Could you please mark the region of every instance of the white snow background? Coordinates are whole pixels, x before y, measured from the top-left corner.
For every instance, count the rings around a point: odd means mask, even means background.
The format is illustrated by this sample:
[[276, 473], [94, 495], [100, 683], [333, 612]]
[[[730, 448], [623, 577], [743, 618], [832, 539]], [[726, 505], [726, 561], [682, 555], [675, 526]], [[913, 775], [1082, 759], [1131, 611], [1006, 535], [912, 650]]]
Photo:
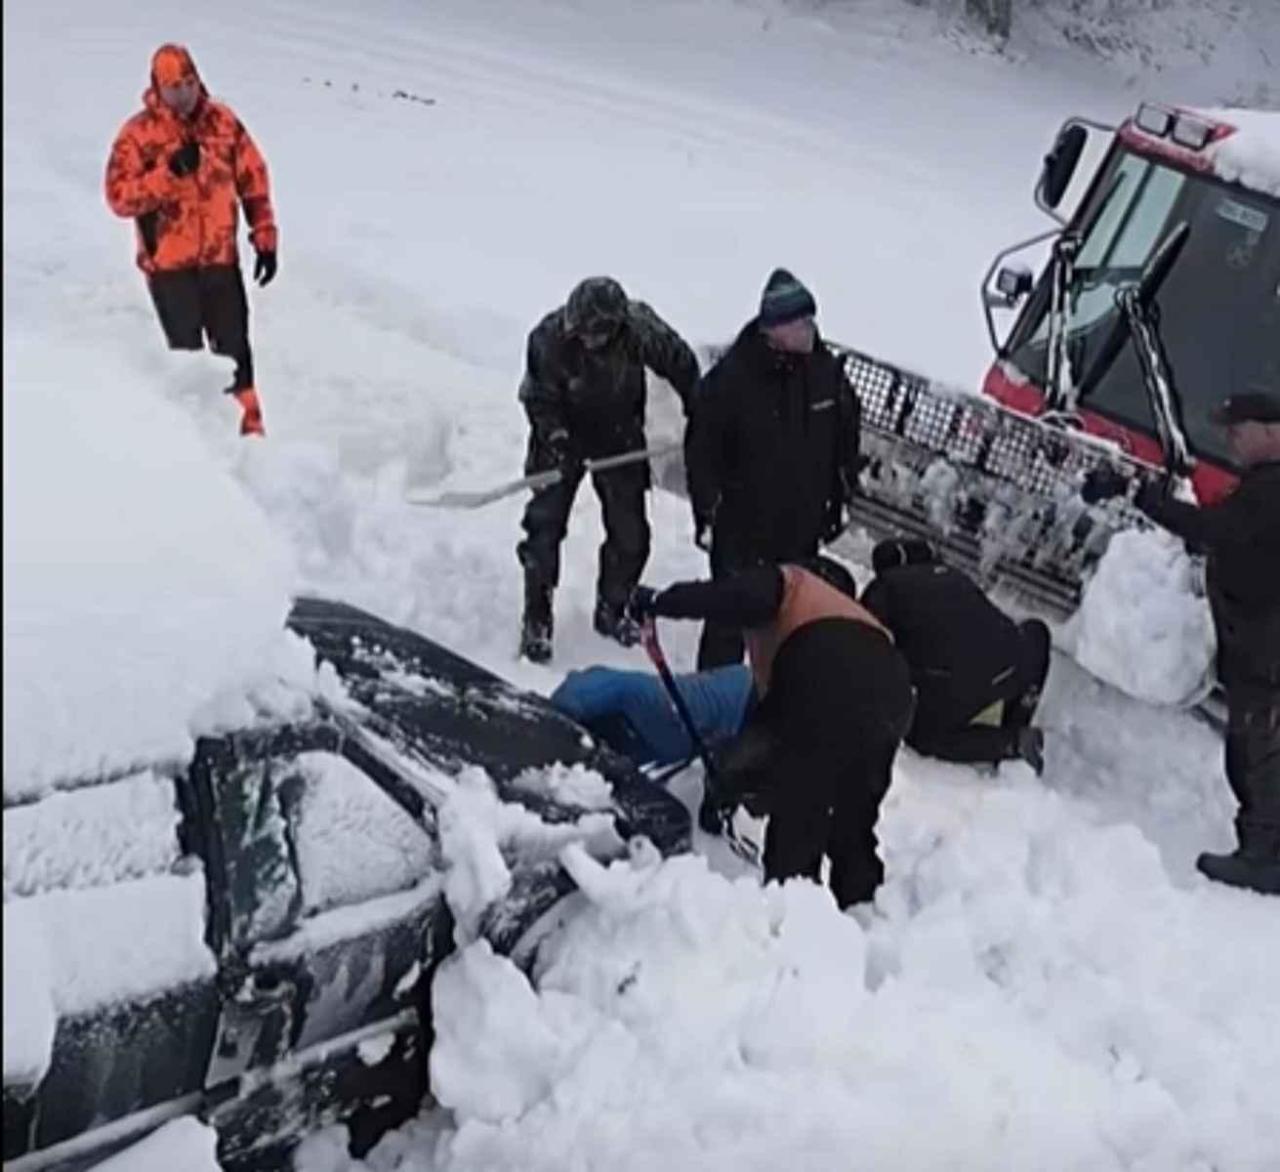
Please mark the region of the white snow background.
[[[1118, 119], [1146, 96], [1213, 105], [1267, 90], [1279, 54], [1275, 8], [1249, 5], [1250, 32], [1217, 55], [1175, 54], [1163, 75], [1026, 40], [999, 56], [940, 15], [891, 0], [810, 6], [769, 0], [281, 2], [186, 9], [148, 0], [123, 8], [70, 0], [5, 6], [5, 792], [34, 799], [70, 773], [182, 753], [201, 723], [235, 719], [263, 677], [305, 678], [296, 645], [277, 636], [290, 589], [342, 597], [421, 631], [521, 683], [546, 692], [573, 665], [644, 662], [590, 634], [599, 510], [584, 492], [566, 545], [554, 667], [516, 665], [518, 497], [469, 515], [406, 505], [405, 490], [486, 487], [518, 473], [526, 426], [514, 399], [526, 330], [584, 274], [610, 271], [696, 342], [725, 341], [753, 311], [764, 276], [781, 263], [812, 285], [829, 335], [961, 385], [975, 385], [988, 358], [973, 287], [995, 250], [1044, 227], [1029, 198], [1039, 158], [1067, 113]], [[699, 856], [660, 863], [642, 852], [605, 870], [571, 846], [564, 856], [584, 889], [544, 946], [532, 982], [481, 943], [467, 945], [437, 978], [434, 1077], [443, 1108], [391, 1136], [363, 1162], [372, 1169], [855, 1167], [1266, 1170], [1279, 1165], [1280, 922], [1274, 901], [1209, 886], [1193, 874], [1194, 851], [1231, 841], [1218, 737], [1190, 715], [1132, 701], [1059, 658], [1044, 704], [1049, 766], [1042, 782], [1015, 765], [992, 777], [903, 755], [881, 824], [889, 878], [874, 908], [840, 917], [823, 892], [799, 883], [763, 891], [699, 835]], [[137, 106], [151, 50], [166, 38], [189, 43], [212, 91], [230, 101], [268, 154], [281, 232], [281, 275], [251, 301], [267, 442], [238, 440], [223, 363], [166, 353], [132, 255], [132, 227], [104, 208], [101, 176], [112, 134]], [[5, 869], [5, 890], [39, 922], [5, 941], [5, 1071], [39, 1072], [56, 1013], [130, 986], [104, 939], [101, 981], [30, 941], [150, 922], [171, 974], [201, 971], [196, 877], [162, 874], [173, 845], [143, 776], [118, 781], [117, 812], [150, 811], [136, 845], [113, 837]], [[651, 583], [702, 572], [683, 500], [654, 493]], [[309, 1139], [298, 1160], [305, 1172], [353, 1167], [332, 1132]], [[128, 876], [129, 907], [85, 907], [101, 873]], [[680, 419], [667, 389], [654, 386], [654, 434], [675, 437]], [[695, 629], [670, 623], [663, 633], [674, 661], [691, 662]], [[59, 825], [55, 793], [23, 813]]]

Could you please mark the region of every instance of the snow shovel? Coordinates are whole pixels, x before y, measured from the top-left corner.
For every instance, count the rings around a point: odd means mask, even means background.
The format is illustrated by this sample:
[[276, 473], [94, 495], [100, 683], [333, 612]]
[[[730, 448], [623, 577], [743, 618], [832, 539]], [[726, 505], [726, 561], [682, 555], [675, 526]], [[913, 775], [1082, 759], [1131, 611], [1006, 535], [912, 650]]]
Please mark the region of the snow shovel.
[[[433, 507], [469, 509], [480, 507], [525, 490], [541, 490], [559, 482], [564, 476], [563, 469], [555, 468], [517, 479], [490, 489], [470, 492], [452, 491], [429, 497], [406, 496], [408, 503]], [[668, 444], [582, 462], [584, 470], [590, 473], [604, 471], [667, 455], [681, 446], [677, 441]]]
[[[674, 707], [689, 735], [697, 755], [703, 763], [708, 789], [714, 790], [717, 777], [717, 771], [710, 753], [694, 722], [684, 698], [677, 688], [674, 678], [658, 639], [655, 619], [649, 616], [641, 626], [641, 642], [655, 668]], [[717, 810], [720, 833], [735, 854], [750, 864], [759, 867], [761, 860], [755, 845], [737, 833], [728, 811]]]

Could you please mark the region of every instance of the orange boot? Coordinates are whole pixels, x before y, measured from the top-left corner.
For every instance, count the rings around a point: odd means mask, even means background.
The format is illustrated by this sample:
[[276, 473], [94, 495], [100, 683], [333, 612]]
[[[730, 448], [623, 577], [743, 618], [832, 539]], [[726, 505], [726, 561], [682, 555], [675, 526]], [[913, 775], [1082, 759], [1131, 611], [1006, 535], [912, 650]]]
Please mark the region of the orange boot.
[[242, 410], [242, 416], [240, 430], [242, 436], [254, 435], [265, 436], [260, 401], [256, 391], [252, 386], [234, 391], [233, 393]]

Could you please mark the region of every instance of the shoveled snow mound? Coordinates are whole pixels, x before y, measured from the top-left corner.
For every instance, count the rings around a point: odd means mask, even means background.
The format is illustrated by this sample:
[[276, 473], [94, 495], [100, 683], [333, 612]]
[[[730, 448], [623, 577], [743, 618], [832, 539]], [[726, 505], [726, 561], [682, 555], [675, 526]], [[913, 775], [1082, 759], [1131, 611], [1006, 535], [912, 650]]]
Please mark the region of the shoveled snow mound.
[[115, 365], [100, 350], [84, 351], [6, 329], [4, 364], [4, 790], [6, 798], [36, 796], [63, 778], [124, 768], [141, 761], [183, 754], [190, 748], [189, 721], [197, 707], [256, 672], [281, 633], [290, 600], [291, 566], [263, 516], [208, 450], [184, 412], [128, 368]]
[[824, 890], [801, 881], [762, 889], [750, 878], [728, 881], [691, 856], [658, 863], [653, 855], [603, 868], [573, 846], [563, 856], [583, 891], [583, 909], [544, 942], [533, 982], [481, 940], [446, 961], [433, 987], [438, 1036], [431, 1056], [433, 1087], [457, 1126], [442, 1137], [430, 1116], [365, 1157], [371, 1169], [703, 1168], [742, 1172], [792, 1167], [1129, 1169], [1262, 1168], [1280, 1147], [1280, 1126], [1271, 1101], [1280, 1063], [1272, 1041], [1280, 1020], [1266, 946], [1273, 911], [1266, 902], [1212, 889], [1175, 890], [1151, 845], [1131, 826], [1103, 828], [1029, 780], [1023, 785], [936, 802], [908, 785], [913, 825], [894, 827], [889, 880], [874, 915], [841, 916]]
[[167, 1123], [124, 1151], [94, 1166], [89, 1172], [173, 1172], [180, 1169], [184, 1172], [219, 1172], [220, 1167], [216, 1158], [217, 1132], [193, 1117], [186, 1116]]
[[1181, 541], [1159, 530], [1130, 530], [1115, 534], [1087, 587], [1068, 639], [1074, 637], [1074, 656], [1095, 676], [1135, 697], [1162, 704], [1185, 704], [1201, 697], [1210, 678], [1215, 640], [1207, 602], [1192, 591], [1195, 569]]

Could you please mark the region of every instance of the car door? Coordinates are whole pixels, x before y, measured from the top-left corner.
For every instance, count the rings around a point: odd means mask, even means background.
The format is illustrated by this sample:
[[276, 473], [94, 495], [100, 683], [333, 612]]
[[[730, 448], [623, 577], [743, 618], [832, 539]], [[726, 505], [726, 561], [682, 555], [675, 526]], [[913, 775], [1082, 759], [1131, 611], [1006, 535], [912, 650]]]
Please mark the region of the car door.
[[449, 941], [433, 836], [421, 812], [400, 803], [346, 755], [347, 740], [336, 724], [320, 718], [310, 723], [244, 732], [201, 742], [191, 777], [193, 793], [208, 809], [213, 836], [207, 847], [219, 901], [210, 918], [218, 934], [223, 1000], [207, 1082], [217, 1102], [208, 1116], [220, 1133], [219, 1157], [229, 1166], [269, 1161], [273, 1150], [287, 1148], [300, 1131], [358, 1113], [396, 1123], [416, 1110], [426, 1089], [426, 983]]

